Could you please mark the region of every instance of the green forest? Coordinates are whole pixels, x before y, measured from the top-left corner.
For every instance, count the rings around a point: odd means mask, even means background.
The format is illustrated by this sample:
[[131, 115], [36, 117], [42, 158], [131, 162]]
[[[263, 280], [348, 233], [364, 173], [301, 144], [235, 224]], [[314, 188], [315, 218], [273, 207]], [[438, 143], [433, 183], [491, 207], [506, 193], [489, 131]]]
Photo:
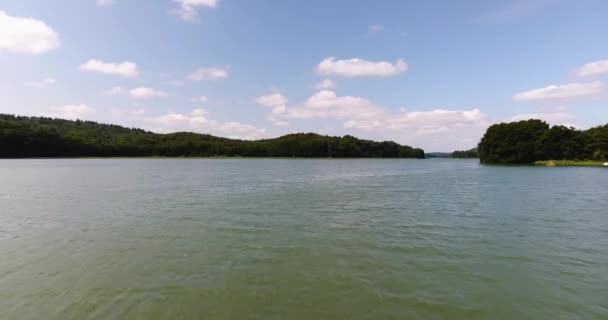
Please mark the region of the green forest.
[[471, 158], [479, 158], [478, 152], [477, 148], [472, 148], [472, 149], [461, 151], [455, 151], [449, 156], [452, 158], [458, 158], [462, 159]]
[[185, 132], [166, 134], [159, 134], [139, 129], [79, 120], [75, 121], [40, 117], [29, 117], [0, 114], [0, 158], [48, 157], [133, 157], [154, 156], [177, 157], [214, 157], [218, 156], [237, 157], [321, 157], [344, 158], [424, 158], [424, 150], [401, 145], [390, 141], [378, 142], [360, 139], [350, 136], [337, 137], [306, 133], [291, 134], [271, 139], [251, 141], [223, 138], [210, 135]]
[[532, 120], [495, 124], [489, 127], [477, 147], [481, 163], [529, 164], [542, 160], [594, 160], [603, 161], [608, 160], [608, 125], [600, 126], [585, 130], [578, 130], [572, 127], [560, 126], [549, 126], [545, 121], [530, 119]]

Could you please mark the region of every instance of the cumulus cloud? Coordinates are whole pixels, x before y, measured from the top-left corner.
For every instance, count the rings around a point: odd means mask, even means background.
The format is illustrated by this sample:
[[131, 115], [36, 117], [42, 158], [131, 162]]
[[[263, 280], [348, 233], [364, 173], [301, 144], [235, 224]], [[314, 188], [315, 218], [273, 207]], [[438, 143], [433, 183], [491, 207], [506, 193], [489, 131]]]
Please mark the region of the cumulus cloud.
[[80, 70], [84, 71], [88, 71], [121, 76], [128, 77], [137, 77], [139, 73], [137, 65], [134, 63], [129, 61], [125, 61], [120, 63], [114, 62], [104, 62], [96, 59], [92, 59], [79, 66]]
[[336, 85], [332, 80], [328, 79], [324, 79], [316, 84], [315, 87], [316, 89], [321, 90], [332, 90], [336, 88]]
[[198, 108], [189, 113], [179, 113], [171, 112], [161, 116], [146, 119], [146, 122], [153, 126], [155, 131], [166, 132], [191, 131], [202, 133], [206, 133], [238, 139], [257, 139], [266, 137], [266, 129], [260, 129], [252, 125], [233, 121], [227, 122], [222, 122], [215, 120], [209, 119], [207, 110]]
[[608, 74], [608, 60], [600, 60], [602, 61], [597, 61], [585, 64], [578, 69], [576, 73], [578, 77], [587, 77]]
[[427, 111], [401, 112], [391, 112], [376, 118], [349, 120], [343, 125], [347, 128], [357, 129], [363, 132], [376, 133], [383, 138], [414, 146], [422, 147], [429, 151], [448, 151], [456, 149], [466, 149], [475, 146], [491, 122], [486, 114], [476, 108], [456, 110], [436, 109]]
[[219, 67], [214, 67], [210, 68], [200, 68], [190, 74], [187, 78], [193, 81], [200, 81], [204, 79], [209, 79], [214, 80], [223, 79], [228, 77], [228, 67], [221, 68]]
[[272, 114], [280, 114], [286, 111], [288, 101], [286, 97], [278, 93], [268, 95], [256, 97], [254, 100], [257, 104], [268, 107], [272, 108]]
[[56, 80], [52, 78], [45, 78], [41, 80], [35, 80], [27, 82], [26, 85], [36, 88], [41, 88], [53, 85], [56, 83]]
[[437, 109], [426, 111], [394, 111], [379, 105], [366, 98], [354, 96], [340, 96], [335, 91], [323, 90], [312, 95], [301, 104], [293, 106], [287, 105], [287, 98], [276, 95], [257, 97], [256, 102], [270, 107], [285, 104], [285, 111], [277, 114], [272, 113], [270, 118], [275, 124], [292, 120], [306, 121], [320, 119], [337, 121], [342, 123], [342, 130], [346, 132], [356, 131], [358, 135], [378, 139], [387, 139], [415, 146], [429, 147], [433, 150], [446, 150], [446, 148], [469, 148], [475, 145], [491, 121], [486, 114], [476, 108], [455, 110]]
[[40, 54], [59, 47], [60, 45], [59, 35], [51, 28], [45, 22], [28, 17], [15, 17], [7, 15], [4, 11], [0, 11], [0, 50], [5, 50], [18, 53], [33, 54]]
[[518, 101], [552, 100], [576, 98], [592, 97], [600, 95], [604, 89], [604, 84], [598, 81], [586, 83], [572, 83], [561, 85], [551, 85], [541, 88], [519, 93], [513, 96], [513, 100]]
[[114, 5], [115, 3], [115, 1], [113, 0], [96, 0], [96, 2], [97, 6], [102, 7], [110, 7]]
[[180, 7], [171, 12], [175, 14], [185, 21], [192, 22], [198, 21], [199, 14], [198, 10], [203, 7], [211, 8], [215, 8], [217, 6], [218, 0], [174, 0], [178, 5]]
[[77, 105], [67, 105], [60, 107], [55, 107], [51, 108], [52, 112], [46, 115], [47, 116], [55, 118], [70, 119], [70, 120], [81, 119], [85, 119], [90, 116], [96, 113], [95, 109], [85, 104], [79, 104]]
[[408, 70], [408, 66], [406, 62], [402, 60], [397, 60], [394, 64], [386, 61], [379, 61], [377, 62], [364, 60], [359, 58], [356, 58], [344, 60], [338, 60], [334, 57], [329, 57], [320, 62], [315, 69], [318, 75], [329, 76], [333, 75], [349, 77], [371, 76], [378, 77], [386, 77], [393, 76], [404, 73]]
[[167, 93], [152, 88], [144, 87], [140, 87], [129, 90], [129, 95], [130, 95], [135, 98], [139, 98], [143, 99], [148, 98], [164, 98], [168, 96]]
[[538, 119], [543, 120], [553, 125], [564, 125], [577, 127], [573, 124], [575, 121], [575, 117], [571, 113], [564, 111], [557, 111], [555, 112], [544, 112], [530, 113], [518, 114], [510, 118], [511, 121], [518, 121], [532, 119]]
[[364, 98], [351, 96], [338, 96], [335, 92], [328, 90], [322, 90], [309, 97], [302, 106], [291, 108], [286, 112], [286, 117], [300, 119], [323, 118], [350, 119], [360, 119], [379, 118], [386, 112], [383, 108]]

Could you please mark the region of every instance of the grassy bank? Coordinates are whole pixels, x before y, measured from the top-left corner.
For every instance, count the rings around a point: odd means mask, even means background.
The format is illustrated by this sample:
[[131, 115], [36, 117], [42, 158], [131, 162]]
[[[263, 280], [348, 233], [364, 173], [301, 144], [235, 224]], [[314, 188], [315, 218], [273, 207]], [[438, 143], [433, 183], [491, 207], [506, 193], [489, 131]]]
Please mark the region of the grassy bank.
[[541, 160], [543, 161], [538, 161], [534, 162], [534, 165], [543, 166], [598, 166], [602, 166], [604, 162], [603, 161], [585, 160]]

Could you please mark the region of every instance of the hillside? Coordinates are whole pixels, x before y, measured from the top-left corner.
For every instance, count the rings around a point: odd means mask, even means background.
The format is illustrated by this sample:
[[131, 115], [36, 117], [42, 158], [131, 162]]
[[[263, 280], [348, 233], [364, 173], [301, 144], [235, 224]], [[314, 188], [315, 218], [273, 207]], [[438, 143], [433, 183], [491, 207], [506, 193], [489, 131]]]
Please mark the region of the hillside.
[[207, 157], [217, 156], [266, 157], [323, 157], [346, 158], [424, 158], [424, 150], [405, 146], [389, 141], [380, 142], [358, 139], [352, 136], [336, 137], [307, 133], [290, 134], [276, 138], [252, 141], [223, 138], [210, 135], [185, 132], [166, 134], [160, 134], [138, 129], [86, 121], [76, 121], [38, 117], [28, 117], [0, 114], [0, 158], [46, 157], [74, 157], [149, 156], [186, 157], [190, 156]]

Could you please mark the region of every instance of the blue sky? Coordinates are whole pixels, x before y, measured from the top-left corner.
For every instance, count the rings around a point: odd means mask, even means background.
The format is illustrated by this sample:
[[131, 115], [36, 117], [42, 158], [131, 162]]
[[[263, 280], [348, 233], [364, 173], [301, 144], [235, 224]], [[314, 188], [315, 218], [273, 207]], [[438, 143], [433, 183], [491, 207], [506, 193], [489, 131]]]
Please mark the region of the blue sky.
[[607, 123], [608, 42], [606, 38], [608, 2], [601, 0], [566, 1], [552, 0], [455, 1], [239, 0], [17, 0], [0, 2], [0, 112], [93, 120], [143, 128], [159, 132], [192, 131], [239, 138], [256, 139], [303, 131], [335, 135], [348, 134], [378, 140], [388, 139], [433, 151], [445, 151], [473, 147], [491, 123], [539, 117], [553, 124], [565, 124], [583, 128]]

